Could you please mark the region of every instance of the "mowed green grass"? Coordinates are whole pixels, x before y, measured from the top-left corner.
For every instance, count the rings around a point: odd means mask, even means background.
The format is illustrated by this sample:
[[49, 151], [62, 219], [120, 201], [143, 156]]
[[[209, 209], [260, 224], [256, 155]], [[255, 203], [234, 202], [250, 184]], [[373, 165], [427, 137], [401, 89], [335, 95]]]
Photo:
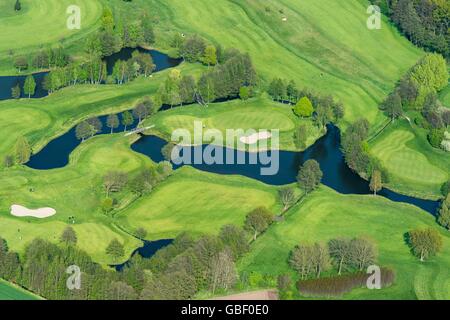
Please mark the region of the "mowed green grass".
[[[227, 129], [234, 130], [242, 129], [244, 132], [248, 130], [279, 130], [279, 148], [285, 150], [295, 150], [294, 137], [294, 130], [301, 124], [305, 124], [309, 130], [309, 137], [306, 145], [312, 144], [323, 132], [316, 127], [310, 119], [301, 119], [294, 115], [292, 111], [292, 106], [274, 102], [265, 96], [261, 96], [247, 101], [237, 100], [227, 102], [211, 104], [207, 107], [196, 105], [191, 105], [178, 108], [159, 113], [147, 120], [143, 126], [155, 125], [155, 128], [151, 130], [161, 135], [170, 140], [171, 134], [177, 129], [186, 129], [190, 131], [192, 138], [194, 133], [194, 121], [200, 121], [203, 126], [203, 134], [209, 129], [215, 129], [223, 133], [223, 144], [233, 147], [234, 143], [226, 140]], [[273, 139], [268, 139], [268, 145], [271, 145]], [[251, 145], [250, 148], [257, 146]]]
[[223, 176], [199, 171], [189, 167], [182, 167], [172, 176], [154, 190], [146, 197], [139, 199], [124, 211], [118, 214], [117, 219], [120, 225], [132, 230], [138, 227], [143, 227], [147, 229], [149, 239], [171, 238], [186, 230], [197, 235], [207, 233], [217, 233], [223, 225], [231, 223], [238, 225], [243, 225], [246, 213], [260, 206], [265, 206], [274, 213], [278, 213], [281, 209], [277, 196], [277, 189], [245, 177], [235, 176]]
[[[252, 245], [251, 251], [240, 263], [239, 270], [249, 272], [255, 271], [265, 274], [276, 275], [284, 273], [290, 273], [295, 276], [288, 264], [289, 253], [298, 243], [326, 242], [333, 238], [344, 237], [356, 237], [363, 236], [371, 238], [376, 242], [379, 253], [378, 263], [382, 266], [393, 268], [396, 272], [396, 280], [394, 286], [380, 290], [358, 289], [343, 297], [347, 299], [450, 299], [450, 237], [448, 232], [438, 226], [432, 216], [411, 205], [392, 202], [382, 197], [351, 195], [341, 195], [326, 187], [321, 188], [310, 195], [303, 203], [288, 211], [285, 221], [276, 223]], [[404, 236], [410, 229], [432, 227], [440, 231], [443, 238], [443, 249], [438, 255], [423, 263], [414, 257], [405, 243]]]
[[39, 297], [23, 289], [12, 284], [1, 279], [0, 280], [0, 300], [35, 300], [39, 299]]
[[[112, 239], [116, 238], [124, 244], [127, 257], [141, 242], [116, 227], [112, 218], [104, 214], [100, 209], [101, 201], [105, 196], [102, 186], [103, 177], [107, 171], [119, 169], [130, 174], [152, 164], [145, 156], [132, 152], [129, 147], [132, 137], [123, 137], [123, 133], [99, 136], [89, 139], [76, 149], [72, 155], [68, 166], [59, 169], [40, 171], [19, 167], [3, 170], [0, 179], [0, 237], [7, 239], [10, 249], [22, 252], [28, 242], [39, 237], [58, 243], [59, 237], [66, 226], [70, 224], [76, 231], [78, 238], [78, 247], [88, 252], [97, 262], [108, 264], [112, 262], [105, 252], [105, 248]], [[29, 208], [52, 207], [57, 211], [56, 215], [44, 219], [17, 217], [10, 216], [10, 208], [11, 204], [20, 204]], [[133, 199], [129, 192], [125, 191], [114, 195], [120, 204], [124, 204]], [[69, 218], [75, 216], [75, 224], [70, 223]], [[35, 190], [30, 193], [30, 187]]]
[[388, 128], [371, 144], [371, 153], [381, 161], [383, 167], [387, 169], [389, 176], [388, 186], [405, 193], [410, 194], [418, 194], [419, 196], [436, 197], [440, 195], [440, 188], [442, 184], [450, 178], [450, 157], [442, 150], [431, 147], [426, 139], [424, 130], [410, 126], [406, 120], [400, 120]]
[[[7, 75], [16, 72], [13, 67], [13, 57], [20, 54], [28, 54], [43, 47], [61, 44], [66, 47], [83, 45], [85, 39], [97, 29], [103, 6], [103, 1], [95, 0], [42, 0], [38, 1], [32, 0], [21, 0], [22, 10], [18, 12], [14, 11], [15, 0], [2, 0], [0, 4], [0, 30], [2, 30], [0, 37], [0, 71], [2, 75]], [[81, 28], [72, 30], [67, 28], [67, 21], [70, 15], [65, 13], [70, 5], [75, 5], [79, 7], [81, 11]]]
[[[156, 11], [161, 22], [157, 26], [159, 31], [168, 33], [169, 25], [173, 25], [180, 32], [187, 34], [197, 33], [214, 42], [219, 43], [224, 47], [235, 47], [250, 54], [262, 79], [267, 82], [275, 76], [295, 80], [298, 86], [311, 88], [323, 94], [330, 94], [342, 101], [346, 107], [346, 121], [353, 121], [360, 117], [366, 117], [373, 125], [373, 131], [385, 120], [384, 116], [378, 110], [377, 106], [394, 87], [396, 82], [423, 54], [398, 33], [383, 17], [381, 30], [369, 30], [366, 26], [368, 1], [362, 1], [295, 0], [267, 1], [245, 0], [222, 1], [208, 0], [190, 0], [188, 7], [184, 0], [135, 0], [133, 5], [137, 7], [143, 6]], [[168, 42], [168, 35], [159, 42]], [[288, 21], [281, 21], [284, 16]]]

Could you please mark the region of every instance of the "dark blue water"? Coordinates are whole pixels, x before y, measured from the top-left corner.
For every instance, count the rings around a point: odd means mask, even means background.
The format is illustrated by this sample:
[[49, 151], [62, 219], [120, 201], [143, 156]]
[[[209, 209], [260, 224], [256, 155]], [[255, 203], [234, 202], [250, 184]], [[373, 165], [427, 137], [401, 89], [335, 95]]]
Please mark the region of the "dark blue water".
[[[30, 168], [42, 170], [60, 168], [66, 166], [69, 161], [69, 157], [71, 153], [82, 141], [76, 138], [75, 126], [66, 133], [59, 137], [54, 139], [50, 142], [41, 150], [37, 153], [32, 155], [29, 162], [25, 164]], [[107, 115], [98, 117], [102, 124], [102, 129], [95, 135], [102, 134], [109, 134], [112, 130], [106, 126]], [[124, 132], [124, 127], [122, 124], [122, 115], [118, 113], [120, 124], [118, 128], [114, 129], [114, 132]], [[133, 124], [127, 127], [127, 131], [136, 128], [139, 120], [135, 119]]]
[[[340, 148], [340, 130], [335, 126], [329, 124], [326, 135], [317, 140], [315, 144], [309, 147], [303, 152], [279, 151], [279, 172], [274, 175], [261, 175], [260, 167], [267, 167], [260, 164], [251, 164], [247, 161], [243, 164], [192, 164], [191, 166], [199, 170], [226, 175], [240, 175], [255, 179], [271, 185], [283, 185], [295, 182], [299, 168], [307, 159], [314, 159], [319, 162], [323, 175], [322, 183], [343, 194], [372, 194], [369, 188], [369, 183], [354, 172], [347, 166]], [[156, 162], [164, 160], [161, 149], [167, 142], [156, 136], [143, 136], [131, 146], [133, 150], [146, 155]], [[384, 188], [378, 194], [393, 201], [413, 204], [434, 215], [439, 205], [438, 201], [421, 199], [400, 194]], [[239, 155], [249, 158], [249, 153], [230, 149], [222, 147], [223, 154], [229, 152], [235, 155], [234, 160]], [[184, 147], [180, 154], [187, 152], [194, 154], [195, 150], [201, 148], [202, 153], [208, 145], [194, 147]], [[175, 170], [183, 165], [174, 165]]]
[[182, 59], [171, 58], [165, 54], [162, 53], [156, 50], [150, 50], [138, 47], [139, 48], [124, 48], [120, 51], [108, 57], [104, 58], [107, 64], [107, 69], [108, 75], [112, 74], [113, 68], [115, 63], [119, 60], [127, 61], [132, 57], [132, 53], [137, 50], [142, 53], [147, 53], [152, 56], [153, 62], [156, 66], [154, 72], [157, 72], [165, 69], [174, 67], [179, 65], [182, 61]]
[[[153, 256], [158, 250], [172, 243], [174, 239], [159, 239], [161, 240], [151, 241], [144, 241], [144, 245], [133, 252], [132, 255], [133, 257], [136, 253], [138, 254], [144, 258], [149, 258]], [[122, 271], [125, 266], [129, 265], [129, 261], [124, 262], [124, 263], [116, 265], [112, 265], [111, 267], [113, 267], [118, 271]]]
[[[165, 54], [155, 50], [149, 50], [141, 48], [123, 48], [122, 50], [104, 59], [106, 61], [107, 65], [108, 74], [111, 74], [114, 65], [119, 59], [125, 61], [131, 58], [133, 52], [137, 50], [141, 52], [150, 54], [156, 67], [154, 72], [156, 72], [179, 65], [182, 61], [182, 59], [178, 59], [170, 58]], [[26, 75], [20, 76], [0, 76], [0, 100], [12, 99], [11, 90], [19, 82], [22, 91], [21, 98], [29, 97], [23, 94], [23, 87]], [[48, 91], [42, 87], [44, 78], [48, 72], [43, 72], [39, 73], [33, 74], [36, 82], [36, 89], [35, 94], [30, 98], [41, 98], [48, 95]]]
[[[18, 82], [21, 89], [21, 98], [28, 98], [28, 95], [23, 94], [23, 87], [25, 80], [27, 76], [25, 75], [19, 76], [0, 76], [0, 100], [12, 99], [12, 94], [11, 90]], [[44, 77], [49, 72], [43, 72], [39, 73], [32, 74], [36, 82], [36, 86], [35, 93], [31, 98], [41, 98], [48, 95], [48, 91], [42, 87]]]

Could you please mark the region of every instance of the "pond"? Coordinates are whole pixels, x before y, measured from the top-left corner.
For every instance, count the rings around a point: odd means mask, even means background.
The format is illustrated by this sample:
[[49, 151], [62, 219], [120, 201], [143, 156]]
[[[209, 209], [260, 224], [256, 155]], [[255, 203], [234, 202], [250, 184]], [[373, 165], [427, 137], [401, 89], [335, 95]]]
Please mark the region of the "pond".
[[[369, 188], [369, 183], [354, 172], [347, 166], [340, 148], [340, 131], [335, 125], [328, 125], [326, 134], [303, 152], [279, 151], [279, 172], [274, 175], [260, 175], [261, 164], [244, 164], [192, 164], [191, 166], [199, 170], [226, 175], [242, 175], [272, 185], [283, 185], [295, 182], [299, 167], [308, 159], [314, 159], [319, 162], [323, 175], [322, 183], [342, 194], [372, 194]], [[167, 142], [156, 136], [143, 136], [132, 145], [132, 150], [146, 155], [156, 162], [164, 160], [161, 149]], [[385, 188], [383, 188], [378, 194], [396, 202], [403, 202], [412, 204], [434, 215], [439, 205], [438, 201], [429, 200], [412, 197], [400, 194]], [[249, 152], [233, 150], [223, 147], [223, 153], [230, 152], [235, 154], [235, 160], [240, 155], [249, 158]], [[194, 155], [195, 148], [205, 149], [208, 145], [183, 147], [182, 153], [189, 152]], [[175, 170], [182, 165], [174, 165]]]
[[[158, 250], [166, 246], [167, 246], [173, 242], [173, 239], [159, 239], [161, 240], [151, 241], [144, 241], [144, 245], [141, 247], [137, 249], [132, 253], [131, 257], [137, 254], [144, 258], [149, 258], [153, 256]], [[129, 260], [127, 260], [127, 261], [121, 264], [116, 265], [112, 265], [110, 266], [116, 269], [116, 271], [122, 271], [125, 266], [129, 265]]]
[[[123, 48], [118, 52], [108, 57], [104, 58], [107, 64], [107, 71], [109, 76], [112, 72], [114, 64], [119, 60], [127, 60], [132, 57], [132, 53], [136, 50], [141, 52], [150, 54], [156, 67], [155, 68], [154, 73], [165, 69], [174, 67], [178, 65], [182, 62], [182, 59], [171, 58], [165, 54], [156, 50], [146, 49], [138, 47], [139, 48]], [[29, 97], [23, 93], [23, 86], [25, 81], [26, 75], [21, 75], [17, 76], [0, 76], [0, 100], [12, 99], [12, 88], [19, 82], [22, 91], [21, 98]], [[36, 89], [35, 94], [30, 98], [41, 98], [48, 95], [48, 91], [43, 88], [43, 81], [48, 72], [33, 73], [36, 83]]]

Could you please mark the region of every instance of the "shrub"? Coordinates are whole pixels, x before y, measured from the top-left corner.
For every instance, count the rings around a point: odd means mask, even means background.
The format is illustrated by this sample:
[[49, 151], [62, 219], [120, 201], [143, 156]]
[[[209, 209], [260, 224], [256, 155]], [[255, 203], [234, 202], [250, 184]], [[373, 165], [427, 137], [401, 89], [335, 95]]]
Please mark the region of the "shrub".
[[[300, 293], [305, 296], [316, 297], [338, 297], [356, 288], [361, 288], [367, 286], [367, 281], [370, 275], [364, 272], [358, 272], [356, 273], [319, 279], [303, 280], [298, 281], [297, 286]], [[382, 268], [381, 271], [381, 287], [389, 287], [395, 280], [395, 274], [393, 270]]]

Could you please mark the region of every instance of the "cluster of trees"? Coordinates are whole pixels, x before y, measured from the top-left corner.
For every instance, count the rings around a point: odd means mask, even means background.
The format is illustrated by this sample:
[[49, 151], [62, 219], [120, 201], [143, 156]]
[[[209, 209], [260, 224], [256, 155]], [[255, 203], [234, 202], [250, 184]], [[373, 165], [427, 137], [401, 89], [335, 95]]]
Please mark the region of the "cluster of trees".
[[[23, 86], [23, 90], [24, 94], [28, 96], [28, 98], [30, 98], [35, 94], [36, 86], [36, 82], [33, 75], [28, 75], [25, 79], [24, 85]], [[17, 82], [11, 89], [11, 94], [14, 99], [19, 99], [21, 95], [22, 91], [22, 89], [19, 82]]]
[[142, 169], [133, 176], [130, 179], [127, 173], [119, 171], [110, 171], [105, 174], [103, 178], [103, 186], [105, 193], [105, 198], [102, 200], [101, 205], [102, 211], [106, 213], [110, 212], [116, 204], [116, 200], [111, 197], [111, 193], [117, 193], [127, 188], [135, 195], [139, 197], [150, 192], [155, 186], [163, 181], [172, 174], [173, 171], [171, 163], [167, 161], [161, 161], [157, 165], [147, 169]]
[[39, 69], [58, 68], [67, 66], [70, 61], [70, 57], [66, 52], [63, 47], [59, 46], [55, 48], [42, 49], [34, 53], [29, 57], [22, 55], [14, 57], [14, 67], [20, 72], [29, 68], [30, 64], [33, 68]]
[[147, 77], [152, 74], [153, 71], [156, 67], [150, 54], [142, 53], [136, 50], [132, 53], [132, 57], [127, 61], [119, 60], [114, 64], [112, 75], [112, 80], [118, 84], [122, 84], [131, 80], [140, 75]]
[[407, 235], [408, 241], [411, 248], [411, 252], [422, 261], [422, 262], [431, 257], [434, 256], [442, 249], [443, 243], [442, 237], [439, 232], [432, 228], [425, 229], [417, 229], [409, 231]]
[[307, 279], [311, 277], [320, 278], [321, 273], [326, 272], [334, 267], [340, 276], [343, 271], [347, 272], [362, 271], [369, 266], [375, 263], [377, 255], [377, 251], [373, 242], [365, 238], [343, 239], [333, 239], [329, 241], [327, 245], [321, 243], [307, 244], [302, 244], [298, 245], [292, 250], [289, 261], [291, 267], [297, 271], [301, 280]]
[[197, 81], [191, 75], [181, 75], [180, 71], [175, 69], [171, 71], [166, 79], [161, 85], [158, 91], [158, 95], [162, 103], [168, 105], [173, 106], [197, 102], [207, 104], [216, 100], [236, 97], [243, 93], [243, 88], [250, 88], [256, 84], [256, 72], [249, 55], [241, 53], [235, 49], [227, 49], [225, 53], [222, 63], [217, 65], [203, 74]]
[[376, 4], [382, 8], [382, 12], [389, 16], [395, 24], [404, 34], [410, 41], [417, 45], [429, 50], [438, 52], [449, 58], [450, 56], [450, 35], [449, 26], [450, 6], [448, 1], [434, 1], [412, 0], [393, 0], [389, 1], [381, 0], [372, 0], [372, 3]]
[[445, 228], [450, 231], [450, 192], [447, 193], [447, 194], [442, 201], [442, 202], [439, 209], [437, 219], [438, 223]]
[[[358, 272], [350, 274], [346, 274], [342, 276], [326, 277], [326, 278], [302, 280], [298, 281], [297, 286], [299, 291], [303, 296], [324, 297], [339, 297], [346, 293], [350, 292], [356, 288], [362, 288], [367, 286], [367, 282], [370, 275], [365, 272]], [[381, 280], [380, 284], [382, 288], [387, 287], [393, 284], [395, 280], [395, 274], [393, 270], [385, 268], [381, 268], [380, 273]]]
[[306, 161], [299, 169], [299, 172], [297, 176], [297, 180], [299, 187], [303, 190], [306, 195], [319, 187], [321, 180], [323, 176], [323, 172], [321, 171], [319, 163], [315, 159], [311, 159]]
[[365, 119], [360, 119], [349, 125], [342, 136], [341, 147], [346, 162], [349, 167], [364, 177], [371, 180], [370, 188], [375, 193], [381, 189], [382, 185], [382, 180], [387, 181], [387, 176], [380, 164], [375, 158], [370, 156], [367, 140], [369, 131], [369, 122]]
[[443, 107], [437, 97], [437, 93], [448, 85], [448, 73], [445, 59], [440, 54], [428, 54], [412, 68], [400, 82], [396, 88], [381, 105], [381, 109], [383, 110], [394, 120], [402, 115], [405, 110], [412, 109], [422, 112], [415, 120], [417, 124], [428, 130], [428, 139], [431, 145], [437, 148], [442, 147], [442, 141], [444, 140], [445, 128], [450, 125], [450, 110]]
[[[9, 251], [6, 241], [0, 238], [0, 277], [21, 285], [36, 293], [49, 299], [113, 299], [117, 300], [134, 299], [190, 299], [200, 290], [207, 290], [213, 293], [230, 289], [236, 285], [238, 278], [235, 262], [249, 250], [248, 234], [241, 228], [234, 225], [224, 225], [218, 235], [208, 235], [195, 239], [187, 233], [182, 233], [168, 246], [160, 250], [149, 259], [144, 259], [138, 255], [134, 255], [123, 268], [121, 272], [106, 270], [96, 263], [84, 252], [77, 248], [77, 235], [71, 227], [67, 227], [61, 235], [57, 245], [41, 239], [35, 239], [26, 247], [24, 255], [19, 257], [17, 253]], [[81, 288], [77, 290], [68, 290], [66, 284], [67, 278], [66, 269], [72, 265], [77, 265], [81, 271]], [[113, 239], [104, 250], [116, 261], [124, 256], [124, 248], [120, 241]], [[145, 236], [146, 230], [138, 230], [135, 232]]]
[[274, 100], [295, 105], [293, 108], [294, 113], [300, 117], [310, 117], [313, 115], [318, 126], [322, 127], [331, 122], [338, 122], [344, 115], [344, 108], [342, 103], [338, 101], [335, 101], [331, 95], [322, 95], [316, 94], [307, 89], [298, 89], [294, 80], [286, 81], [280, 78], [274, 78], [269, 85], [267, 92]]
[[12, 167], [15, 163], [19, 164], [23, 164], [27, 163], [30, 159], [32, 152], [31, 146], [30, 145], [26, 137], [22, 136], [16, 140], [14, 155], [6, 155], [4, 159], [3, 160], [3, 165], [8, 168], [8, 167]]
[[197, 34], [191, 35], [187, 37], [183, 34], [175, 33], [171, 41], [171, 46], [177, 50], [178, 55], [182, 57], [185, 60], [192, 63], [196, 62], [200, 62], [208, 66], [213, 66], [219, 63], [222, 63], [228, 58], [227, 55], [230, 52], [224, 52], [220, 45], [216, 46], [207, 42], [207, 41], [198, 35]]

